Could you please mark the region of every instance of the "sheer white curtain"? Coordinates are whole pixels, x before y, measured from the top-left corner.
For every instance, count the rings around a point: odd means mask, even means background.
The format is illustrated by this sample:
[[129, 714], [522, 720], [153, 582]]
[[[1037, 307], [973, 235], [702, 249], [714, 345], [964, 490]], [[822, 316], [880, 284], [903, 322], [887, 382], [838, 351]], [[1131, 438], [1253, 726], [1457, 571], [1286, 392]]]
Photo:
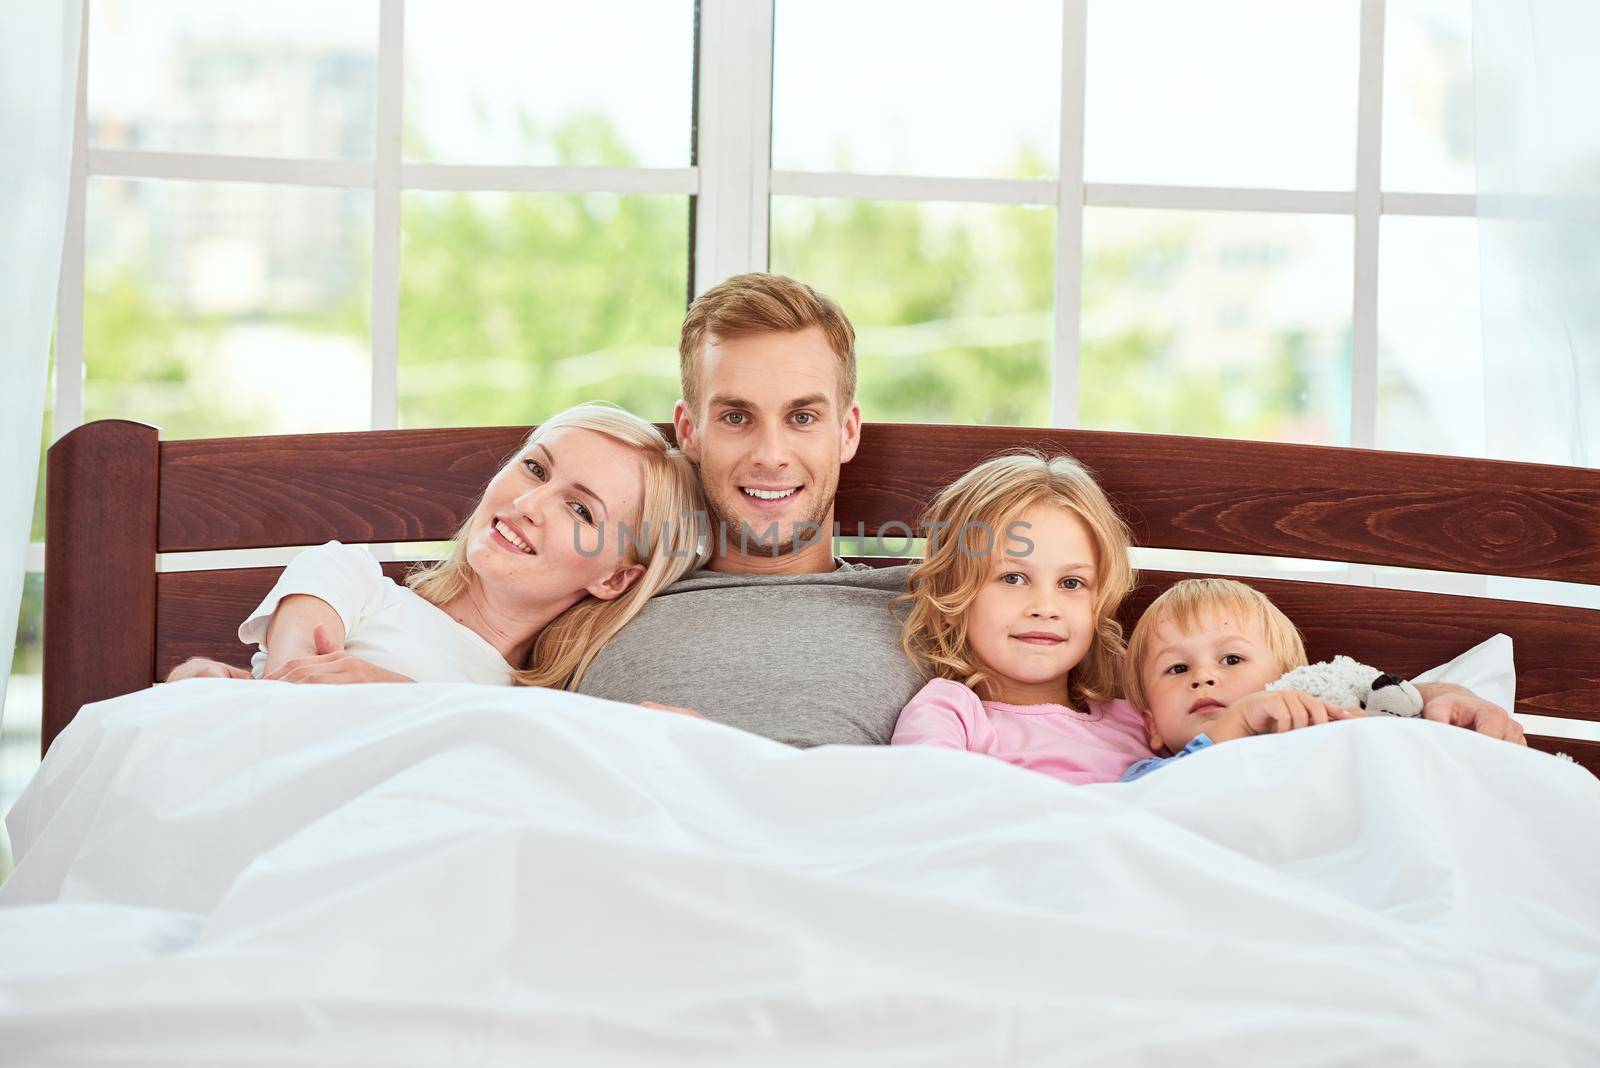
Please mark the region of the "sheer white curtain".
[[1600, 61], [1600, 4], [1593, 0], [1473, 0], [1473, 37], [1487, 444], [1492, 457], [1600, 467]]
[[49, 348], [64, 236], [83, 0], [0, 0], [0, 458], [0, 618], [0, 709], [10, 672], [34, 498]]

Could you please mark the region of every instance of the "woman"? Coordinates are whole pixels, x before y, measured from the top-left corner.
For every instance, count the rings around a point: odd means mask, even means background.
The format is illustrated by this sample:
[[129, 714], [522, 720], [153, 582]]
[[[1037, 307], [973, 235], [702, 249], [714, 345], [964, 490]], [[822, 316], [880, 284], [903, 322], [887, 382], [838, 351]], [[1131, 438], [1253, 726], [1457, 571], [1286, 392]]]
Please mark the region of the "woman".
[[656, 593], [705, 561], [699, 521], [704, 506], [692, 464], [650, 424], [618, 408], [583, 404], [553, 416], [534, 431], [516, 456], [493, 477], [444, 559], [409, 575], [404, 588], [387, 579], [367, 550], [332, 543], [307, 551], [291, 562], [270, 594], [240, 627], [241, 640], [259, 645], [251, 673], [209, 660], [193, 659], [173, 670], [167, 682], [199, 677], [249, 677], [313, 683], [459, 681], [575, 688], [600, 648]]

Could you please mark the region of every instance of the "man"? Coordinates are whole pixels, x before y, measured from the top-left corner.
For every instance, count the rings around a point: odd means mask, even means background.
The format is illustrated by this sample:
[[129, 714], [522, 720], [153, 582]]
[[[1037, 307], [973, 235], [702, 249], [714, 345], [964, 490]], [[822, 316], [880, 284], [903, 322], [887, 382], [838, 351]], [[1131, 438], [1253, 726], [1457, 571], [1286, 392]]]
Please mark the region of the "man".
[[688, 310], [679, 342], [682, 396], [673, 412], [679, 443], [700, 471], [711, 518], [712, 557], [707, 566], [660, 594], [601, 652], [580, 683], [580, 692], [628, 702], [649, 701], [696, 710], [709, 718], [796, 745], [889, 742], [899, 711], [924, 681], [902, 652], [890, 600], [904, 591], [908, 569], [850, 565], [832, 557], [834, 502], [841, 466], [854, 456], [860, 436], [853, 328], [838, 305], [800, 282], [774, 275], [749, 273], [709, 289]]
[[[714, 286], [690, 305], [680, 336], [681, 398], [673, 412], [679, 443], [699, 468], [712, 519], [713, 555], [708, 564], [656, 597], [600, 653], [579, 685], [580, 692], [625, 702], [652, 702], [694, 710], [715, 720], [795, 745], [889, 742], [899, 712], [924, 681], [903, 653], [889, 601], [904, 590], [908, 569], [852, 566], [831, 556], [835, 496], [841, 465], [851, 460], [859, 443], [861, 415], [855, 396], [854, 330], [838, 304], [796, 280], [768, 274], [745, 274]], [[1523, 730], [1503, 710], [1455, 685], [1424, 686], [1427, 716], [1521, 743]]]

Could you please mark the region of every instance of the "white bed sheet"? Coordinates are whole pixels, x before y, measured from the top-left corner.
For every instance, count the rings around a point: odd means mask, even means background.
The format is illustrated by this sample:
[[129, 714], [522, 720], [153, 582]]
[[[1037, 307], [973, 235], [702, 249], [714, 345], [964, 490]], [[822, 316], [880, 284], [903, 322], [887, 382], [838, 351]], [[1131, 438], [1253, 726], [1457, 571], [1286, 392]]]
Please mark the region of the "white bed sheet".
[[1573, 764], [1432, 724], [1389, 720], [1348, 723], [1221, 746], [1131, 784], [1073, 788], [977, 755], [921, 749], [827, 747], [803, 752], [710, 723], [566, 694], [472, 686], [295, 687], [205, 679], [88, 706], [60, 738], [7, 821], [19, 864], [0, 894], [0, 1060], [20, 1064], [1053, 1064], [1600, 1064], [1600, 782]]

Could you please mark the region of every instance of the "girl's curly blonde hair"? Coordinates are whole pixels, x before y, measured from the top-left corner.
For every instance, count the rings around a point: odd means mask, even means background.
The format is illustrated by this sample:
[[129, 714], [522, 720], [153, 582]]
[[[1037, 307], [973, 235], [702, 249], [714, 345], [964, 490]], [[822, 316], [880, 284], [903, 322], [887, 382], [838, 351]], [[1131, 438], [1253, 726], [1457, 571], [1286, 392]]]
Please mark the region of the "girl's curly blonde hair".
[[924, 672], [961, 682], [981, 695], [989, 679], [971, 651], [966, 613], [990, 575], [994, 554], [1003, 551], [1003, 532], [1035, 504], [1050, 503], [1068, 509], [1084, 523], [1095, 546], [1094, 637], [1082, 662], [1069, 675], [1068, 700], [1075, 705], [1114, 698], [1119, 692], [1125, 643], [1116, 612], [1135, 584], [1135, 573], [1129, 561], [1130, 533], [1127, 525], [1085, 467], [1069, 456], [1029, 451], [998, 456], [974, 467], [939, 493], [923, 516], [923, 527], [931, 533], [928, 556], [911, 574], [908, 593], [897, 599], [897, 606], [908, 606], [902, 624], [902, 649]]

